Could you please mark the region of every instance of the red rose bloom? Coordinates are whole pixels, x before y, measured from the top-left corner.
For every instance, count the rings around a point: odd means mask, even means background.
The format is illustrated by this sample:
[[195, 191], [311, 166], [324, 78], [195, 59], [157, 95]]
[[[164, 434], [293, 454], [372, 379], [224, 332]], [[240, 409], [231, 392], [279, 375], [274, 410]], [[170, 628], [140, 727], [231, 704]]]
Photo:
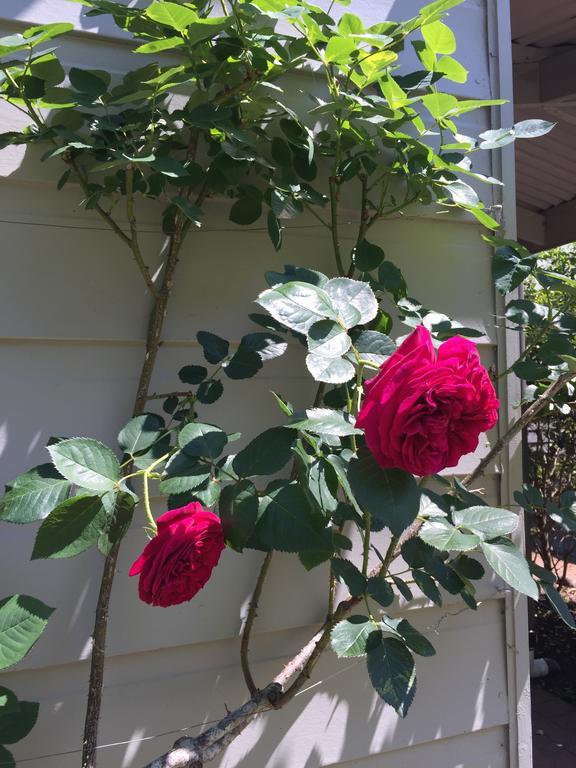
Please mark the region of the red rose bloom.
[[202, 507], [200, 503], [194, 502], [181, 508], [168, 511], [157, 519], [157, 536], [150, 540], [130, 569], [129, 576], [139, 575], [139, 598], [148, 604], [165, 607], [191, 600], [202, 587], [207, 583], [225, 545], [221, 522], [218, 516]]
[[461, 456], [476, 450], [480, 433], [492, 428], [497, 421], [498, 399], [486, 369], [482, 366], [476, 346], [465, 338], [455, 337], [443, 342], [436, 353], [428, 329], [420, 325], [381, 367], [379, 373], [365, 385], [365, 398], [356, 423], [364, 431], [367, 446], [382, 467], [401, 469], [419, 476], [430, 475], [457, 464]]

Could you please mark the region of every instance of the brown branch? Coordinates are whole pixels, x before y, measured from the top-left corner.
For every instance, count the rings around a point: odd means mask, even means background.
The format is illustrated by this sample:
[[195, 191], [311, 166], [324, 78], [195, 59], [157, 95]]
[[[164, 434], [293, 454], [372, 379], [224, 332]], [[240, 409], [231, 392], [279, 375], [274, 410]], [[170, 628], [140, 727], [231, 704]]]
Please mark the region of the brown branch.
[[137, 265], [149, 290], [153, 296], [157, 297], [158, 292], [142, 255], [139, 243], [139, 238], [137, 224], [134, 207], [134, 170], [131, 164], [126, 170], [126, 212], [131, 234], [130, 241], [130, 247]]
[[493, 460], [513, 438], [529, 425], [567, 384], [575, 377], [574, 373], [570, 372], [560, 376], [556, 381], [552, 382], [544, 392], [535, 400], [531, 404], [517, 420], [511, 425], [503, 436], [499, 438], [487, 455], [482, 459], [476, 468], [463, 479], [463, 484], [467, 485], [483, 474], [486, 469]]
[[262, 563], [252, 597], [249, 606], [245, 624], [242, 632], [241, 641], [241, 650], [240, 655], [242, 672], [249, 691], [252, 696], [256, 693], [258, 689], [254, 681], [249, 664], [249, 646], [251, 633], [257, 614], [258, 606], [265, 580], [267, 576], [272, 558], [272, 551], [266, 553], [266, 555]]

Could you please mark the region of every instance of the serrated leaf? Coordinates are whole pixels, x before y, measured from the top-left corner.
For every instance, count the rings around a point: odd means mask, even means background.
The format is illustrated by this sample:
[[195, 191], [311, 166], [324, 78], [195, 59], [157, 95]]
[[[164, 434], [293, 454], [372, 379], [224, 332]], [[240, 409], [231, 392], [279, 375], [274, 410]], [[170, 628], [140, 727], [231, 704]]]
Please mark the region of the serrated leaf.
[[164, 419], [159, 415], [151, 413], [146, 413], [135, 417], [128, 422], [118, 435], [118, 443], [124, 452], [131, 455], [137, 454], [147, 450], [161, 437], [163, 428], [165, 427]]
[[359, 353], [361, 358], [380, 366], [387, 358], [393, 354], [396, 349], [396, 345], [394, 341], [384, 334], [377, 331], [369, 330], [365, 330], [358, 332], [353, 332], [352, 337], [353, 346]]
[[258, 539], [269, 549], [291, 552], [313, 551], [318, 552], [326, 551], [331, 553], [333, 549], [331, 534], [328, 528], [321, 528], [301, 487], [295, 483], [285, 483], [268, 491], [261, 499], [262, 512], [256, 528]]
[[261, 356], [254, 350], [249, 347], [240, 345], [229, 361], [223, 366], [223, 370], [228, 377], [235, 380], [250, 378], [257, 374], [263, 365]]
[[378, 303], [372, 290], [367, 283], [344, 277], [330, 279], [323, 287], [337, 313], [339, 318], [348, 329], [358, 324], [366, 324], [375, 318], [378, 310]]
[[207, 404], [212, 404], [218, 400], [222, 396], [224, 389], [223, 385], [220, 380], [209, 380], [201, 383], [197, 391], [197, 399], [200, 403]]
[[24, 595], [14, 595], [0, 601], [0, 669], [4, 669], [18, 663], [31, 649], [43, 632], [49, 618], [54, 610], [35, 598]]
[[187, 365], [180, 369], [178, 376], [182, 382], [193, 386], [201, 383], [207, 377], [208, 373], [207, 369], [203, 366], [193, 365]]
[[207, 361], [213, 364], [219, 364], [229, 354], [229, 342], [218, 336], [209, 332], [203, 331], [199, 331], [196, 336], [197, 340], [203, 349], [204, 355]]
[[[39, 707], [39, 703], [19, 700], [15, 711], [4, 713], [0, 712], [0, 744], [5, 745], [10, 745], [22, 740], [28, 735], [36, 723], [38, 715]], [[0, 761], [2, 757], [2, 753], [0, 751]]]
[[313, 324], [308, 331], [308, 348], [311, 353], [316, 356], [328, 358], [339, 358], [345, 354], [350, 348], [351, 344], [351, 340], [345, 329], [337, 323], [331, 320], [322, 320]]
[[15, 523], [29, 523], [44, 519], [55, 507], [67, 497], [72, 485], [60, 475], [51, 464], [43, 464], [19, 476], [8, 486], [5, 494], [0, 501], [0, 520]]
[[271, 333], [259, 332], [244, 335], [241, 340], [241, 346], [248, 348], [256, 352], [263, 361], [276, 358], [282, 355], [286, 352], [288, 345], [286, 341], [279, 336]]
[[332, 569], [335, 577], [340, 581], [344, 582], [347, 587], [352, 597], [357, 597], [361, 595], [366, 591], [367, 583], [366, 579], [355, 565], [350, 561], [340, 558], [332, 558]]
[[480, 542], [480, 538], [476, 535], [463, 533], [444, 518], [433, 518], [426, 521], [418, 534], [419, 538], [427, 544], [441, 551], [467, 551], [476, 548]]
[[353, 261], [358, 270], [365, 272], [369, 272], [375, 269], [384, 261], [385, 255], [383, 249], [376, 245], [371, 243], [364, 238], [353, 251]]
[[269, 236], [273, 246], [277, 252], [280, 250], [282, 244], [283, 234], [282, 228], [279, 220], [275, 214], [274, 211], [270, 210], [267, 216], [267, 227]]
[[509, 246], [501, 246], [495, 250], [492, 262], [492, 268], [493, 276], [497, 290], [503, 295], [505, 295], [516, 288], [531, 274], [537, 263], [537, 254], [532, 254], [528, 256], [524, 256], [515, 249]]
[[206, 464], [202, 463], [195, 457], [191, 456], [183, 450], [173, 455], [166, 465], [162, 479], [159, 485], [159, 489], [162, 494], [169, 495], [177, 494], [197, 489], [205, 483], [210, 477], [210, 468]]
[[226, 446], [228, 439], [226, 433], [218, 427], [213, 425], [194, 422], [185, 426], [180, 432], [178, 436], [178, 445], [185, 453], [192, 457], [201, 457], [210, 459], [214, 459], [218, 458]]
[[400, 535], [415, 519], [418, 513], [420, 504], [420, 491], [413, 476], [400, 470], [392, 469], [382, 469], [375, 461], [371, 454], [366, 451], [360, 454], [359, 458], [351, 460], [348, 470], [348, 480], [359, 504], [370, 512], [372, 520], [372, 528], [377, 531], [387, 526], [394, 535]]
[[339, 658], [346, 658], [364, 656], [366, 653], [366, 643], [370, 634], [375, 631], [375, 625], [367, 616], [355, 615], [337, 623], [332, 630], [331, 635], [331, 646], [333, 650]]
[[0, 765], [4, 768], [16, 768], [16, 763], [14, 758], [11, 752], [0, 745]]
[[88, 438], [73, 438], [60, 441], [61, 442], [47, 447], [56, 468], [66, 479], [82, 488], [99, 492], [105, 492], [113, 489], [120, 477], [120, 466], [118, 460], [112, 451], [105, 445], [99, 441]]
[[97, 496], [82, 495], [66, 500], [53, 510], [43, 522], [38, 531], [35, 541], [31, 559], [50, 558], [66, 558], [75, 556], [85, 551], [97, 542], [106, 525], [107, 514], [101, 498]]
[[306, 365], [309, 371], [316, 381], [325, 383], [336, 384], [344, 383], [350, 381], [355, 375], [355, 369], [353, 364], [348, 360], [344, 358], [329, 358], [309, 353], [306, 357]]
[[300, 414], [296, 414], [292, 417], [291, 421], [286, 424], [287, 428], [306, 431], [319, 435], [328, 435], [341, 437], [361, 434], [361, 430], [357, 429], [352, 422], [350, 416], [340, 411], [324, 408], [313, 408], [306, 410], [304, 417]]
[[280, 471], [290, 459], [292, 455], [291, 447], [294, 440], [294, 435], [292, 431], [281, 427], [274, 427], [265, 431], [252, 440], [247, 446], [236, 455], [232, 461], [232, 467], [239, 477], [247, 477], [257, 475], [270, 475]]
[[399, 577], [392, 575], [391, 577], [395, 585], [399, 592], [406, 601], [410, 601], [414, 598], [411, 590], [404, 580]]
[[452, 54], [456, 49], [456, 40], [453, 31], [441, 21], [436, 21], [422, 26], [422, 35], [429, 49], [438, 54]]
[[308, 489], [321, 510], [325, 513], [330, 513], [335, 511], [338, 506], [337, 494], [338, 488], [338, 480], [335, 472], [333, 468], [325, 459], [321, 458], [314, 461], [309, 468], [307, 478], [307, 485]]
[[98, 539], [97, 544], [99, 551], [106, 557], [115, 545], [123, 539], [129, 528], [131, 523], [136, 502], [134, 494], [126, 492], [120, 492], [116, 494], [110, 494], [110, 498], [104, 496], [102, 500], [107, 512], [107, 518], [103, 529]]
[[387, 607], [393, 603], [394, 599], [394, 593], [392, 588], [385, 578], [380, 576], [369, 577], [367, 584], [367, 591], [369, 596], [383, 607]]
[[243, 480], [236, 484], [227, 486], [223, 489], [220, 497], [219, 512], [223, 527], [225, 538], [232, 548], [241, 552], [248, 542], [254, 530], [258, 518], [259, 506], [258, 494], [253, 483], [248, 480]]
[[280, 284], [260, 294], [257, 301], [264, 308], [281, 324], [300, 333], [306, 333], [315, 322], [325, 319], [336, 319], [336, 311], [329, 297], [323, 289], [311, 284], [298, 281], [294, 281]]
[[576, 629], [576, 623], [573, 614], [561, 595], [552, 584], [545, 583], [542, 585], [550, 603], [558, 615], [566, 625], [572, 629]]
[[504, 509], [485, 506], [478, 506], [454, 511], [453, 516], [453, 521], [456, 526], [465, 528], [480, 537], [489, 539], [507, 535], [512, 533], [516, 530], [519, 520], [518, 515], [508, 510]]
[[521, 552], [511, 542], [504, 539], [498, 542], [481, 542], [481, 548], [489, 564], [502, 579], [516, 590], [538, 601], [538, 588], [530, 573], [529, 566]]
[[394, 708], [401, 717], [405, 717], [413, 700], [416, 686], [415, 666], [413, 657], [402, 641], [395, 638], [384, 637], [380, 631], [371, 634], [367, 642], [367, 667], [370, 680], [375, 690], [384, 701]]
[[391, 632], [399, 636], [404, 642], [410, 650], [419, 655], [427, 657], [433, 656], [437, 653], [434, 648], [424, 635], [417, 630], [405, 619], [394, 619], [390, 617], [385, 617], [381, 622], [381, 627], [384, 632]]
[[443, 601], [437, 586], [433, 578], [427, 573], [421, 570], [415, 569], [411, 573], [416, 584], [425, 596], [437, 605], [441, 606]]

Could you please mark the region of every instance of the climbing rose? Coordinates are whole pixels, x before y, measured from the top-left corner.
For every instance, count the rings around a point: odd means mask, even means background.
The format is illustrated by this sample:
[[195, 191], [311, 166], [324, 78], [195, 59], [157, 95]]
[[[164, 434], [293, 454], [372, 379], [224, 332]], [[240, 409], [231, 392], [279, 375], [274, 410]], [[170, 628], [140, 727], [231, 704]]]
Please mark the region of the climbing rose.
[[168, 511], [157, 519], [157, 536], [150, 540], [130, 569], [130, 576], [139, 575], [139, 598], [148, 604], [165, 607], [191, 600], [208, 581], [224, 547], [224, 537], [220, 520], [214, 513], [203, 508], [199, 502], [193, 502], [181, 508]]
[[456, 465], [462, 456], [476, 449], [480, 433], [492, 428], [497, 420], [498, 399], [486, 369], [482, 366], [476, 346], [464, 338], [454, 337], [442, 343], [436, 353], [428, 329], [420, 325], [381, 366], [380, 372], [365, 385], [366, 395], [356, 423], [364, 431], [367, 446], [382, 467], [402, 469], [415, 475], [426, 476]]

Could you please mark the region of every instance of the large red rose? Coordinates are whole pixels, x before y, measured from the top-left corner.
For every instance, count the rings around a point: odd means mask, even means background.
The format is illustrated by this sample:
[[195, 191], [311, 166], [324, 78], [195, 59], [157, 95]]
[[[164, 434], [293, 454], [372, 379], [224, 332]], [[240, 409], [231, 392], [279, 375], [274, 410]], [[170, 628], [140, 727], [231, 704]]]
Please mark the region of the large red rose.
[[476, 346], [465, 338], [455, 337], [443, 342], [436, 353], [428, 329], [420, 325], [382, 366], [379, 373], [365, 384], [365, 398], [356, 423], [364, 431], [367, 446], [382, 467], [402, 469], [415, 475], [426, 476], [456, 465], [462, 456], [476, 450], [480, 433], [490, 429], [496, 424], [498, 413], [498, 399], [486, 369], [482, 366]]
[[203, 508], [199, 502], [193, 502], [181, 508], [168, 511], [157, 519], [157, 536], [150, 540], [130, 569], [130, 576], [139, 575], [139, 598], [148, 604], [165, 607], [191, 600], [202, 587], [207, 583], [225, 545], [221, 522], [217, 515]]

